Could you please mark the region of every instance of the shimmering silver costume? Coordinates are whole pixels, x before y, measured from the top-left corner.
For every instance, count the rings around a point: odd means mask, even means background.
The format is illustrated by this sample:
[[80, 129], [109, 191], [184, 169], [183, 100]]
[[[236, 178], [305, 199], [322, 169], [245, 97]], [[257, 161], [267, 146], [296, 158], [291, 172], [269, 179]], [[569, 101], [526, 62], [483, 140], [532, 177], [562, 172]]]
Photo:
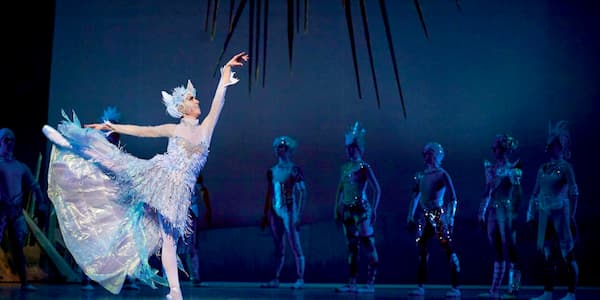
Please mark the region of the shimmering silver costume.
[[[416, 240], [418, 251], [417, 288], [408, 294], [412, 296], [424, 296], [424, 288], [427, 278], [428, 260], [429, 256], [427, 246], [428, 239], [434, 238], [439, 241], [447, 256], [451, 267], [451, 281], [452, 287], [445, 295], [452, 297], [459, 297], [461, 293], [458, 287], [458, 274], [460, 270], [460, 265], [458, 257], [451, 245], [455, 214], [457, 207], [457, 200], [455, 190], [450, 176], [441, 166], [444, 155], [443, 147], [439, 143], [431, 142], [426, 144], [423, 150], [423, 154], [425, 165], [425, 170], [417, 173], [414, 178], [415, 182], [407, 220], [410, 226], [414, 225], [414, 217], [417, 207], [421, 208], [422, 213], [417, 221]], [[445, 196], [448, 191], [448, 197]]]
[[274, 288], [279, 286], [279, 279], [285, 260], [285, 241], [287, 240], [295, 258], [297, 280], [291, 287], [300, 290], [304, 285], [305, 261], [300, 240], [299, 225], [300, 219], [306, 200], [306, 189], [303, 172], [300, 167], [291, 161], [291, 156], [297, 145], [295, 140], [287, 136], [279, 136], [273, 142], [273, 147], [279, 161], [267, 171], [267, 190], [265, 201], [264, 216], [270, 226], [273, 238], [275, 250], [274, 256], [275, 262], [275, 270], [274, 279], [260, 287]]
[[[157, 283], [171, 287], [171, 293], [180, 294], [175, 255], [177, 238], [190, 233], [191, 222], [189, 208], [196, 178], [206, 162], [213, 130], [224, 103], [226, 87], [237, 82], [232, 71], [228, 76], [221, 76], [210, 111], [200, 125], [197, 119], [182, 117], [180, 123], [155, 126], [144, 126], [108, 124], [123, 134], [146, 137], [168, 137], [167, 151], [148, 159], [140, 159], [111, 144], [99, 130], [82, 127], [75, 115], [71, 121], [63, 111], [65, 119], [58, 127], [58, 131], [47, 125], [42, 129], [53, 145], [48, 176], [48, 193], [54, 205], [64, 241], [77, 263], [88, 276], [112, 293], [118, 293], [127, 274], [153, 287]], [[167, 265], [168, 281], [156, 275], [156, 271], [149, 267], [148, 258], [161, 250], [163, 268]], [[188, 81], [188, 91], [192, 85]], [[164, 240], [168, 244], [165, 249]], [[164, 257], [168, 257], [167, 264]]]

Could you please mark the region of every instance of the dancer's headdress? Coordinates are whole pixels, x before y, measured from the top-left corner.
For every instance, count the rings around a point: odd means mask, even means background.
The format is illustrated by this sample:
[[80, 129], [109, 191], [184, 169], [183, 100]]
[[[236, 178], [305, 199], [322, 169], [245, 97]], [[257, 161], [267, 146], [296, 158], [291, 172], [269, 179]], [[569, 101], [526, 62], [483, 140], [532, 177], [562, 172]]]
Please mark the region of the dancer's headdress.
[[285, 145], [288, 147], [288, 151], [292, 152], [296, 149], [297, 145], [297, 141], [292, 138], [288, 136], [280, 136], [275, 138], [272, 145], [274, 149], [280, 145]]
[[505, 150], [510, 152], [516, 150], [518, 147], [518, 141], [514, 137], [507, 134], [497, 134], [493, 143], [493, 147], [500, 147]]
[[562, 147], [565, 158], [570, 158], [571, 152], [570, 153], [571, 139], [570, 134], [568, 128], [568, 122], [565, 120], [561, 120], [553, 125], [549, 121], [548, 128], [548, 137], [546, 143], [547, 148], [553, 141], [557, 139]]
[[356, 143], [361, 152], [364, 152], [365, 142], [365, 138], [366, 130], [360, 126], [360, 124], [357, 120], [351, 128], [350, 129], [345, 135], [345, 145], [347, 146]]
[[166, 110], [169, 115], [175, 118], [181, 118], [183, 115], [179, 110], [180, 105], [182, 105], [184, 101], [186, 95], [189, 94], [196, 97], [196, 90], [189, 79], [187, 82], [187, 87], [180, 86], [173, 89], [172, 94], [167, 93], [166, 91], [162, 91], [162, 99], [163, 103], [166, 107]]
[[104, 109], [104, 110], [102, 115], [100, 119], [103, 122], [119, 123], [121, 115], [117, 108], [113, 106], [109, 106]]

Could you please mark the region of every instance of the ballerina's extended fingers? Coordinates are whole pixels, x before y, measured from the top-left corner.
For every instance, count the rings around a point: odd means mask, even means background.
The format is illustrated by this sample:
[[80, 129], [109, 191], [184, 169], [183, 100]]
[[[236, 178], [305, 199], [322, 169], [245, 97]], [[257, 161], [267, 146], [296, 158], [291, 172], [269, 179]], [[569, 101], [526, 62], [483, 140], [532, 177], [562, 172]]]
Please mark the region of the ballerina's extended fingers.
[[231, 59], [228, 63], [228, 65], [233, 66], [242, 66], [244, 62], [248, 61], [249, 60], [249, 56], [244, 52], [240, 52]]

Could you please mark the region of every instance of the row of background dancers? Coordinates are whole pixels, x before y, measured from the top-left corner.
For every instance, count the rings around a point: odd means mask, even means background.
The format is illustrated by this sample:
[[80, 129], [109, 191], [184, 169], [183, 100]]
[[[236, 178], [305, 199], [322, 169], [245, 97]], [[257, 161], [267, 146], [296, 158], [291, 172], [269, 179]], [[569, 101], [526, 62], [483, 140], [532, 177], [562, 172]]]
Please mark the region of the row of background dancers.
[[[560, 121], [550, 127], [545, 147], [550, 159], [539, 167], [534, 188], [530, 198], [526, 215], [526, 222], [537, 229], [537, 247], [544, 255], [544, 293], [534, 300], [552, 300], [556, 269], [561, 266], [566, 270], [568, 289], [562, 300], [574, 299], [578, 276], [578, 267], [574, 254], [576, 228], [575, 215], [579, 193], [572, 165], [567, 161], [570, 157], [571, 140], [566, 121]], [[372, 293], [379, 263], [375, 242], [374, 224], [381, 193], [380, 187], [372, 167], [364, 159], [365, 144], [364, 137], [366, 132], [357, 121], [344, 136], [348, 160], [341, 167], [333, 218], [342, 223], [348, 247], [349, 283], [336, 289], [337, 292]], [[511, 161], [511, 156], [518, 146], [518, 140], [507, 134], [497, 134], [491, 147], [496, 162], [484, 161], [485, 187], [477, 219], [494, 250], [494, 260], [491, 287], [480, 298], [517, 299], [522, 276], [517, 255], [517, 235], [515, 224], [523, 194], [521, 185], [522, 169], [519, 160]], [[416, 173], [407, 221], [410, 227], [415, 229], [418, 252], [417, 288], [408, 294], [412, 296], [424, 296], [428, 265], [428, 241], [434, 239], [439, 241], [447, 256], [450, 266], [452, 287], [445, 295], [449, 297], [461, 297], [457, 275], [460, 271], [459, 257], [451, 245], [458, 202], [451, 176], [442, 167], [444, 149], [439, 143], [431, 142], [423, 147], [424, 170]], [[296, 260], [297, 280], [291, 288], [302, 288], [305, 263], [297, 227], [306, 201], [306, 188], [301, 168], [292, 162], [291, 156], [297, 146], [297, 142], [289, 136], [281, 136], [274, 139], [273, 146], [278, 162], [267, 173], [268, 185], [263, 226], [270, 223], [275, 243], [276, 270], [274, 278], [261, 287], [278, 287], [280, 274], [284, 263], [284, 234], [288, 241]], [[367, 283], [364, 287], [357, 287], [359, 250], [362, 246], [368, 261]], [[509, 288], [503, 294], [500, 288], [506, 273]], [[417, 207], [421, 208], [420, 218], [414, 220]]]

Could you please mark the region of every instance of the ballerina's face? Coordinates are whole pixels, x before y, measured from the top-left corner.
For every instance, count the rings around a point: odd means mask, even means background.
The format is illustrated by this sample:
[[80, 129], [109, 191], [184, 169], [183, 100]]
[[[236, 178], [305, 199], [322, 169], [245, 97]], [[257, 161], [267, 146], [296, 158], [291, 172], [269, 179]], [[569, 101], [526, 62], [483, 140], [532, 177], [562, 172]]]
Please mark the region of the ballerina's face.
[[194, 96], [191, 94], [186, 94], [183, 104], [183, 114], [185, 115], [192, 116], [197, 118], [200, 116], [201, 112], [199, 104], [199, 100]]

